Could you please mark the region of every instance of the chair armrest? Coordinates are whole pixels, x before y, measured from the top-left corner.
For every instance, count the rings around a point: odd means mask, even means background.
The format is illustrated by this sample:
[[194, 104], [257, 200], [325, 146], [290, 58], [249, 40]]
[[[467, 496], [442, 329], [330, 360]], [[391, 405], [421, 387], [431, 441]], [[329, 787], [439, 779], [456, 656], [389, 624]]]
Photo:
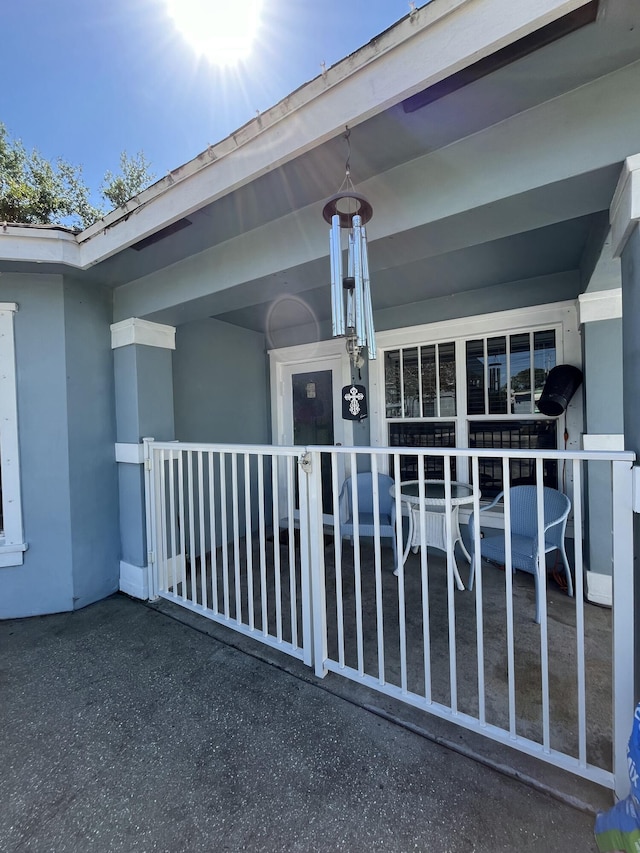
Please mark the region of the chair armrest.
[[[480, 512], [486, 511], [494, 507], [498, 503], [503, 499], [504, 492], [500, 492], [494, 499], [493, 501], [485, 506], [480, 506]], [[472, 539], [473, 541], [474, 535], [474, 514], [476, 513], [472, 512], [469, 517], [467, 524]]]

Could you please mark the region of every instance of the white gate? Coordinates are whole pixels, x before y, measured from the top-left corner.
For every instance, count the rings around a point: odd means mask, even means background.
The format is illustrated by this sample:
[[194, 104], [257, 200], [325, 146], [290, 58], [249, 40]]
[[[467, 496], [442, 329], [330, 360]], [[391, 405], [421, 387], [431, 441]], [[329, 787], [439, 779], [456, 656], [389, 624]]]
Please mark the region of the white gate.
[[[632, 454], [626, 453], [322, 447], [300, 448], [225, 446], [147, 442], [148, 537], [151, 544], [150, 587], [153, 593], [288, 653], [313, 666], [319, 677], [335, 673], [624, 794], [629, 786], [625, 752], [633, 714], [633, 589]], [[566, 538], [575, 592], [573, 599], [546, 578], [553, 565], [538, 563], [540, 620], [537, 624], [534, 576], [512, 571], [511, 537], [502, 535], [505, 547], [504, 570], [478, 560], [472, 590], [465, 554], [481, 551], [480, 525], [470, 541], [465, 523], [486, 505], [487, 470], [493, 471], [494, 487], [509, 495], [516, 476], [535, 482], [539, 530], [543, 528], [543, 485], [552, 480], [572, 501]], [[590, 526], [585, 520], [589, 477], [602, 488], [604, 470], [610, 483], [598, 508], [605, 531], [611, 530], [609, 556], [613, 569], [613, 609], [606, 610], [585, 605], [585, 550], [588, 562]], [[483, 512], [483, 527], [509, 531], [515, 512], [508, 497], [501, 512]], [[344, 483], [367, 471], [368, 496]], [[424, 467], [440, 464], [440, 480], [428, 480]], [[411, 489], [406, 483], [408, 463], [418, 473]], [[329, 508], [327, 498], [326, 476], [331, 476]], [[538, 534], [538, 547], [544, 551], [545, 538]]]
[[297, 463], [302, 451], [284, 447], [197, 445], [173, 442], [163, 443], [146, 441], [147, 494], [147, 534], [150, 545], [150, 594], [166, 599], [311, 664], [311, 645], [308, 525], [299, 522], [307, 517], [307, 476]]

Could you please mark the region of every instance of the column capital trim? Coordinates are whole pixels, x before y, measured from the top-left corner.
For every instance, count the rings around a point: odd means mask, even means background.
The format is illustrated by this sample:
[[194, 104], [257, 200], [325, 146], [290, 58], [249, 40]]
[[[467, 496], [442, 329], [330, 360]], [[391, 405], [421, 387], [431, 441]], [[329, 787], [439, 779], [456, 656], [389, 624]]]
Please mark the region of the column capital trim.
[[613, 257], [619, 258], [635, 226], [640, 220], [640, 153], [626, 159], [611, 203], [610, 212]]
[[608, 290], [588, 292], [579, 295], [578, 299], [579, 305], [579, 321], [580, 325], [591, 322], [613, 319], [618, 319], [622, 317], [622, 288], [614, 288]]
[[112, 349], [134, 344], [170, 349], [175, 350], [175, 327], [144, 320], [139, 318], [130, 318], [111, 325], [111, 343]]

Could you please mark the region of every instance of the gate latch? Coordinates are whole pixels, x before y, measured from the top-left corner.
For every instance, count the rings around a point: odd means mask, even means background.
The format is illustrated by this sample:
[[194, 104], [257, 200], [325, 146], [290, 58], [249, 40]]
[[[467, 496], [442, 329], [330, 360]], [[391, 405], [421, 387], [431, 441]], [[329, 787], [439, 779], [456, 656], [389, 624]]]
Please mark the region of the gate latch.
[[312, 465], [311, 454], [308, 452], [306, 452], [299, 457], [298, 463], [302, 469], [306, 474], [310, 474], [312, 469]]

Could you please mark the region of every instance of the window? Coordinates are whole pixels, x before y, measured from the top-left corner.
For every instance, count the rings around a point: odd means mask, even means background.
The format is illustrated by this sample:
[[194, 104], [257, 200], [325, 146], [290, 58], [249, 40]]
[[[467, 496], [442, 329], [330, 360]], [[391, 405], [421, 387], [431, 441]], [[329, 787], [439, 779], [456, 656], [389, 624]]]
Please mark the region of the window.
[[[419, 447], [450, 447], [549, 450], [558, 448], [558, 422], [541, 415], [537, 404], [550, 370], [562, 360], [564, 328], [576, 311], [567, 305], [547, 306], [529, 311], [533, 322], [537, 315], [547, 315], [546, 324], [522, 328], [523, 312], [507, 312], [450, 324], [433, 324], [434, 343], [429, 342], [430, 327], [386, 333], [389, 339], [394, 335], [402, 341], [399, 346], [384, 346], [384, 435], [380, 433], [380, 440], [390, 446]], [[495, 496], [502, 488], [502, 464], [500, 458], [480, 460], [480, 486], [484, 498]], [[512, 460], [510, 474], [513, 483], [532, 483], [536, 474], [530, 460]], [[425, 459], [425, 477], [439, 479], [444, 476], [444, 456]], [[405, 459], [401, 472], [403, 479], [416, 479], [418, 474], [417, 457]], [[557, 486], [557, 463], [547, 460], [544, 471], [545, 484]], [[452, 459], [452, 478], [466, 480], [471, 476], [466, 462], [458, 460], [458, 471]], [[424, 343], [404, 342], [413, 335], [424, 334]], [[511, 319], [515, 322], [513, 331], [500, 329]], [[548, 322], [554, 312], [561, 321]], [[459, 334], [451, 336], [451, 327], [457, 327]], [[470, 333], [464, 334], [465, 321]], [[443, 339], [449, 330], [450, 339]]]
[[14, 315], [17, 308], [16, 303], [0, 303], [0, 566], [22, 565], [23, 561], [23, 553], [26, 548], [23, 542], [17, 414], [16, 378], [14, 340]]

